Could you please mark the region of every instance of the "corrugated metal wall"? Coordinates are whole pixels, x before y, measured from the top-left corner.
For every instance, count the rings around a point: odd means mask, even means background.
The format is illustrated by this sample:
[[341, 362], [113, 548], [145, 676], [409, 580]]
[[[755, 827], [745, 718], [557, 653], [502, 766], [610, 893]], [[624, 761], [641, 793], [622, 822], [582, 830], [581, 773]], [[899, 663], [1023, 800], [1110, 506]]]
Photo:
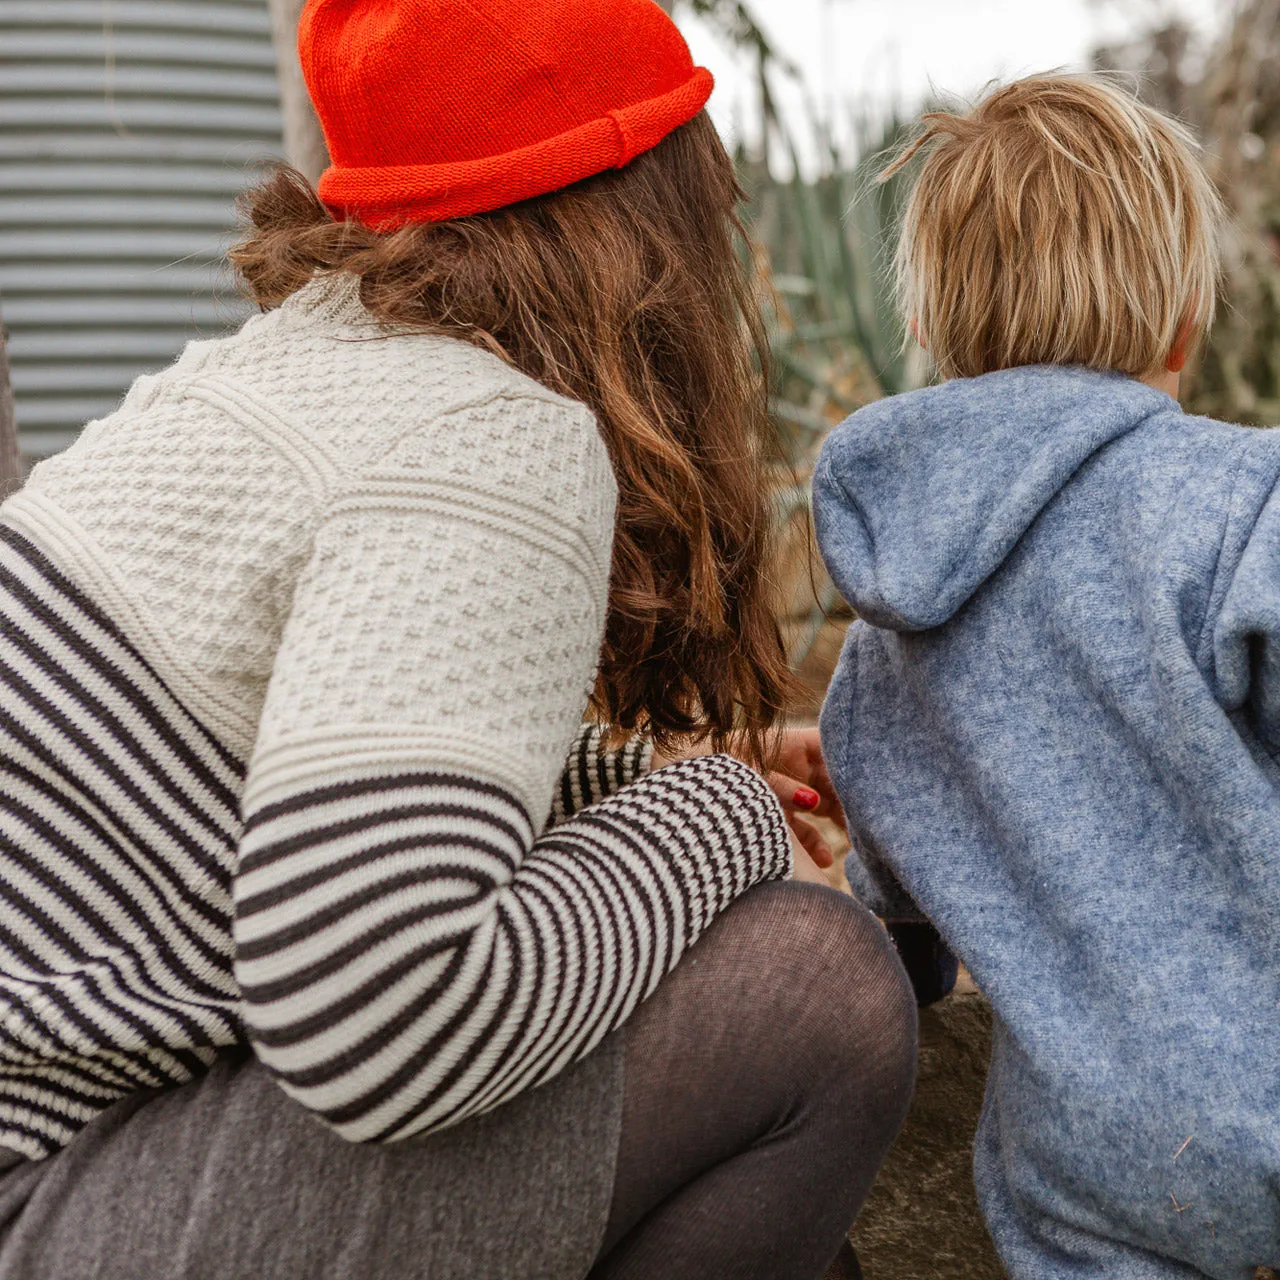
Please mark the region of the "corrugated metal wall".
[[234, 198], [252, 174], [246, 166], [281, 153], [281, 125], [277, 79], [266, 0], [0, 0], [0, 312], [9, 331], [17, 417], [24, 453], [40, 457], [67, 445], [84, 422], [110, 410], [136, 375], [164, 366], [190, 337], [217, 335], [246, 314], [220, 261], [234, 230]]

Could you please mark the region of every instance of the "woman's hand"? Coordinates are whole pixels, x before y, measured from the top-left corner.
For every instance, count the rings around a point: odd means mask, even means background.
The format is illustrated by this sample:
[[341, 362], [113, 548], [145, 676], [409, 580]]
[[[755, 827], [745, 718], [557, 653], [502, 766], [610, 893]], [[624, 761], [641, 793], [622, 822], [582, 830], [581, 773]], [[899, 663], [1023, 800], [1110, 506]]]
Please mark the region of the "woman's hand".
[[[831, 888], [831, 882], [816, 860], [810, 854], [793, 829], [791, 836], [794, 859], [793, 871], [791, 879], [797, 881], [805, 881]], [[828, 852], [827, 866], [831, 866], [831, 859]]]
[[846, 821], [823, 759], [817, 727], [787, 730], [781, 735], [776, 769], [766, 777], [782, 803], [794, 836], [818, 868], [829, 868], [834, 863], [834, 854], [818, 828], [800, 814], [829, 818], [844, 830]]
[[[830, 868], [834, 861], [834, 854], [818, 828], [801, 814], [828, 818], [845, 830], [846, 821], [823, 759], [818, 728], [787, 729], [780, 735], [776, 769], [765, 777], [781, 801], [798, 848], [818, 868]], [[656, 769], [690, 755], [704, 754], [706, 746], [695, 746], [677, 755], [667, 756], [655, 751], [651, 768]]]
[[818, 728], [788, 729], [780, 736], [776, 770], [768, 775], [768, 780], [788, 812], [800, 811], [815, 816], [829, 818], [842, 828], [846, 828], [845, 818], [828, 773], [822, 753]]

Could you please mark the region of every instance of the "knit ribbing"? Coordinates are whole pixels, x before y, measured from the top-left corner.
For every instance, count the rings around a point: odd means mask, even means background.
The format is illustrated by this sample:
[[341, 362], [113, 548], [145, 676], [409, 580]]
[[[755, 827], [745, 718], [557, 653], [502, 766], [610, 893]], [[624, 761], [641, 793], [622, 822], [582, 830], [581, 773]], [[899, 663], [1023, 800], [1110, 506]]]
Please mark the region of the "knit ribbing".
[[653, 758], [653, 745], [647, 738], [638, 737], [621, 747], [610, 750], [606, 744], [603, 731], [598, 725], [585, 724], [572, 745], [561, 781], [553, 800], [551, 826], [560, 825], [575, 813], [629, 785], [649, 771]]

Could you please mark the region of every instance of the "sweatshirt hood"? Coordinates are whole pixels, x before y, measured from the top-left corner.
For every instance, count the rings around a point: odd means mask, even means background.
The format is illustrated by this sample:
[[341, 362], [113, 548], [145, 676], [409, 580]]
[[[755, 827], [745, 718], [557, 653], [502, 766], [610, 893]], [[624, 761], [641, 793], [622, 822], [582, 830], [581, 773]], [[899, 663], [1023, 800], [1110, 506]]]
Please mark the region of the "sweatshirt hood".
[[1177, 402], [1162, 392], [1123, 375], [1076, 368], [1034, 365], [951, 382], [873, 403], [846, 420], [826, 441], [814, 478], [815, 522], [819, 544], [833, 581], [860, 616], [877, 626], [898, 630], [924, 630], [946, 623], [1002, 564], [1037, 517], [1091, 455], [1158, 412], [1180, 412]]

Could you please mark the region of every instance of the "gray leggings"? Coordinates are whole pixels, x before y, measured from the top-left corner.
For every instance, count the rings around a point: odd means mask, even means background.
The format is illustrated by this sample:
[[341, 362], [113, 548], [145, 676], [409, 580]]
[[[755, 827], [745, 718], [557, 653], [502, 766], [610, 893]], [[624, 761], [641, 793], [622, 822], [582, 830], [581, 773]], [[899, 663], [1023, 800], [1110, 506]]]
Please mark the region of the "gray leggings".
[[576, 1280], [600, 1278], [816, 1280], [837, 1251], [905, 1111], [914, 1067], [914, 1002], [883, 932], [867, 912], [828, 890], [789, 884], [758, 888], [725, 913], [623, 1031], [554, 1082], [456, 1130], [388, 1146], [354, 1146], [339, 1140], [284, 1097], [251, 1056], [226, 1057], [196, 1084], [122, 1100], [47, 1162], [18, 1161], [0, 1175], [0, 1280]]
[[[0, 1243], [0, 1278], [16, 1280], [390, 1280], [525, 1276], [559, 1280], [586, 1272], [608, 1211], [620, 1100], [621, 1041], [614, 1041], [574, 1070], [490, 1115], [426, 1139], [385, 1146], [355, 1146], [338, 1139], [283, 1095], [256, 1060], [243, 1056], [223, 1058], [203, 1079], [178, 1089], [126, 1099], [94, 1122], [64, 1151], [44, 1162], [24, 1162], [0, 1177], [0, 1221], [9, 1223]], [[594, 1103], [566, 1124], [578, 1099]]]

